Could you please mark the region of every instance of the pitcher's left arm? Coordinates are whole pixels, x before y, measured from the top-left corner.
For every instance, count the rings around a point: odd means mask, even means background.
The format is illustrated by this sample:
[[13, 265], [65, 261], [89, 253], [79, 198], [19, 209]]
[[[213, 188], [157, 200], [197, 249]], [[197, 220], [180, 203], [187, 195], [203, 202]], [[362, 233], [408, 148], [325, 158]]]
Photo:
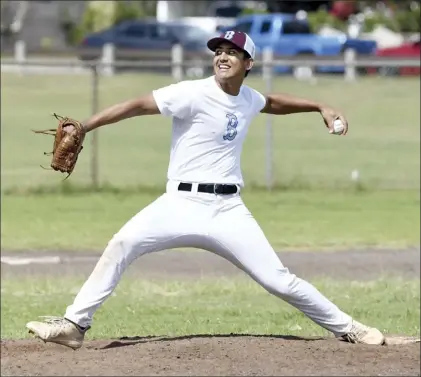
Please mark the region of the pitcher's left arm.
[[339, 111], [334, 109], [327, 105], [316, 102], [306, 99], [285, 94], [269, 94], [265, 96], [266, 98], [266, 103], [264, 107], [260, 112], [263, 113], [278, 115], [284, 115], [309, 112], [320, 112], [324, 122], [330, 133], [334, 133], [334, 124], [335, 120], [340, 120], [345, 128], [341, 134], [342, 135], [346, 135], [348, 128], [348, 123], [345, 117]]

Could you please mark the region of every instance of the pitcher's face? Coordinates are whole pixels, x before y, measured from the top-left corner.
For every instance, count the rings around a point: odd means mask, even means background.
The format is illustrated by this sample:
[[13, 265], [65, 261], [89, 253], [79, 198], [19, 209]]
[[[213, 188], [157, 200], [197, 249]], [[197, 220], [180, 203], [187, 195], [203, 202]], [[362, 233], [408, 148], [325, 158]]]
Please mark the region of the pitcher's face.
[[246, 57], [244, 52], [232, 44], [228, 42], [226, 43], [222, 43], [216, 48], [214, 57], [213, 62], [213, 66], [215, 74], [218, 78], [223, 79], [227, 79], [235, 77], [239, 77], [244, 78], [245, 74], [247, 70], [251, 69], [253, 63], [252, 59]]

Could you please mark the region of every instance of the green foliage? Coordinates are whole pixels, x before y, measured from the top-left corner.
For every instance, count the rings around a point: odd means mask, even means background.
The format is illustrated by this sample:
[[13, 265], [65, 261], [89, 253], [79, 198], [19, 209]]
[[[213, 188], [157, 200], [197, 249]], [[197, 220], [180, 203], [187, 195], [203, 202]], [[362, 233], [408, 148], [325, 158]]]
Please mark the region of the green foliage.
[[320, 10], [316, 12], [310, 12], [307, 17], [312, 31], [316, 33], [324, 26], [329, 26], [337, 29], [342, 31], [346, 31], [347, 23], [339, 19], [325, 10]]
[[114, 14], [113, 17], [113, 25], [115, 25], [125, 21], [138, 19], [146, 16], [144, 8], [136, 2], [136, 3], [121, 1], [116, 1]]
[[407, 33], [419, 33], [421, 29], [421, 10], [420, 6], [418, 6], [409, 11], [405, 11], [401, 10], [397, 12], [395, 16], [398, 27], [400, 32]]
[[399, 25], [394, 18], [389, 17], [384, 14], [380, 12], [375, 12], [371, 15], [365, 17], [362, 30], [364, 32], [371, 32], [378, 26], [383, 26], [395, 32], [399, 32]]
[[61, 15], [61, 22], [62, 28], [65, 33], [67, 41], [70, 45], [78, 45], [86, 35], [90, 33], [102, 30], [125, 21], [139, 19], [145, 17], [154, 15], [156, 11], [154, 9], [156, 2], [154, 1], [139, 2], [131, 1], [88, 1], [81, 20], [75, 20], [70, 17], [68, 9], [64, 8]]
[[[76, 45], [80, 43], [86, 34], [100, 30], [104, 26], [110, 23], [105, 16], [105, 12], [98, 7], [93, 1], [87, 3], [81, 20], [77, 20], [70, 17], [68, 10], [65, 8], [62, 12], [62, 20], [61, 22], [62, 28], [65, 33], [67, 42], [71, 45]], [[108, 7], [114, 5], [110, 1]]]
[[[363, 32], [370, 32], [374, 30], [376, 26], [381, 25], [395, 32], [408, 33], [415, 33], [420, 32], [421, 26], [421, 6], [415, 6], [410, 9], [399, 7], [390, 15], [382, 11], [374, 11], [371, 15], [367, 15], [363, 24]], [[324, 9], [321, 9], [315, 12], [310, 12], [307, 16], [312, 30], [316, 33], [324, 26], [329, 26], [342, 31], [347, 31], [348, 23], [337, 18]], [[251, 9], [249, 13], [258, 13], [252, 10]]]
[[239, 16], [251, 15], [254, 14], [266, 14], [270, 13], [266, 10], [262, 9], [244, 8], [241, 12]]
[[365, 32], [370, 32], [375, 29], [376, 26], [381, 25], [395, 32], [402, 33], [419, 33], [420, 31], [421, 18], [420, 7], [418, 6], [411, 9], [399, 8], [393, 11], [393, 13], [389, 15], [383, 12], [377, 11], [371, 15], [366, 17], [364, 21], [363, 30]]
[[64, 33], [66, 41], [66, 43], [70, 45], [74, 45], [80, 38], [77, 34], [77, 30], [76, 23], [72, 18], [70, 14], [69, 9], [66, 7], [62, 7], [60, 11], [60, 24], [61, 28]]

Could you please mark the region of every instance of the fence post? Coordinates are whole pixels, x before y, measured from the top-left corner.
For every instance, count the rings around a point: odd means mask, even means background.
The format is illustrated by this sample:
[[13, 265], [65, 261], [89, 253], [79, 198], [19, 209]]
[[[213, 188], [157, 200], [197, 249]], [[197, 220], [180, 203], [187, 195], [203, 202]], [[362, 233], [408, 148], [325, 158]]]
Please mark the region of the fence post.
[[[273, 115], [267, 113], [266, 120], [266, 146], [265, 150], [266, 154], [266, 185], [268, 190], [271, 190], [273, 186], [273, 129], [272, 125], [273, 123]], [[273, 62], [273, 50], [269, 47], [264, 47], [262, 56], [263, 64], [263, 78], [266, 83], [266, 92], [269, 93], [272, 91], [273, 69], [274, 71]]]
[[[91, 152], [90, 167], [91, 183], [94, 188], [98, 188], [99, 184], [99, 177], [98, 154], [98, 133], [96, 129], [91, 132]], [[92, 107], [91, 111], [93, 115], [98, 112], [99, 104], [99, 83], [98, 66], [93, 64], [92, 69]]]
[[103, 45], [101, 61], [102, 65], [101, 73], [105, 76], [113, 76], [115, 72], [114, 71], [115, 50], [114, 46], [112, 43], [108, 43]]
[[348, 81], [355, 81], [356, 77], [356, 68], [355, 63], [356, 53], [354, 49], [349, 48], [344, 51], [345, 72], [345, 80]]
[[172, 47], [171, 56], [172, 62], [172, 76], [175, 81], [181, 81], [183, 78], [183, 49], [181, 45], [177, 44]]
[[20, 74], [24, 74], [23, 73], [24, 66], [19, 63], [23, 63], [26, 59], [26, 46], [25, 41], [21, 40], [17, 40], [14, 45], [14, 58], [17, 63], [18, 63], [19, 71]]
[[[356, 68], [355, 64], [356, 56], [356, 50], [349, 48], [344, 51], [345, 73], [345, 81], [355, 81], [356, 77]], [[360, 16], [351, 16], [348, 22], [348, 29], [347, 31], [348, 37], [355, 39], [359, 37], [361, 32], [363, 20]]]

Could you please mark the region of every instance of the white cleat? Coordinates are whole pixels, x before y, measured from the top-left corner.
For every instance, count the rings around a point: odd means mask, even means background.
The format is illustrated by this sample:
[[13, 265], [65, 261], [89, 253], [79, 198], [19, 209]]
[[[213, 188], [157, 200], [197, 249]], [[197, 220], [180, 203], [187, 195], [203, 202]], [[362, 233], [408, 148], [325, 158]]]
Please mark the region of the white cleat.
[[366, 326], [356, 321], [353, 321], [352, 327], [349, 333], [342, 336], [344, 340], [351, 343], [355, 343], [373, 345], [384, 345], [386, 340], [384, 335], [377, 329]]
[[85, 334], [87, 330], [82, 330], [76, 325], [64, 318], [58, 317], [41, 317], [46, 318], [43, 322], [37, 321], [32, 321], [27, 323], [26, 326], [29, 330], [29, 332], [35, 334], [35, 336], [46, 342], [50, 342], [55, 343], [69, 347], [75, 350], [82, 346]]

